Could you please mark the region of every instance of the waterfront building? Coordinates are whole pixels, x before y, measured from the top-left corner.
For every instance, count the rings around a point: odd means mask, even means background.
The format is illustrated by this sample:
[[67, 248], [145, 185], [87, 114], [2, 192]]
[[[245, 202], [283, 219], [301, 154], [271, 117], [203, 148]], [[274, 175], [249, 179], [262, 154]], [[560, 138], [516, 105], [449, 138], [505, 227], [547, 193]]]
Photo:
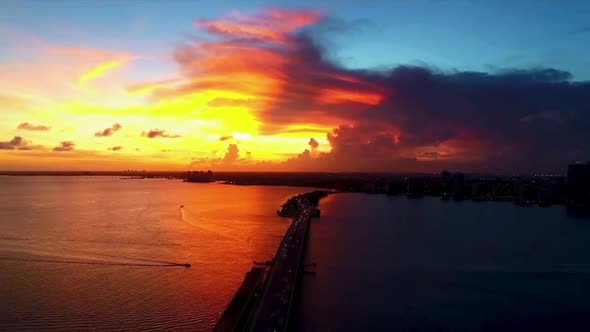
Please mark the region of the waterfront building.
[[452, 184], [452, 195], [454, 199], [460, 200], [464, 199], [465, 193], [464, 187], [465, 183], [465, 177], [464, 173], [458, 172], [457, 172], [453, 175]]
[[452, 178], [451, 173], [445, 170], [441, 173], [441, 195], [443, 196], [447, 196], [451, 194], [452, 186]]
[[187, 172], [186, 180], [184, 181], [189, 182], [200, 182], [205, 183], [214, 181], [213, 180], [213, 172], [210, 170], [206, 172], [202, 171], [191, 171]]
[[418, 198], [423, 196], [424, 194], [425, 183], [425, 179], [416, 177], [414, 178], [410, 178], [408, 179], [407, 188], [407, 196], [411, 198]]
[[568, 165], [567, 185], [568, 197], [568, 203], [570, 206], [584, 208], [590, 208], [590, 162], [582, 163], [581, 161]]
[[492, 192], [493, 200], [498, 201], [512, 201], [514, 192], [514, 182], [510, 180], [504, 179], [497, 179], [494, 183], [492, 188]]
[[493, 184], [489, 181], [491, 180], [481, 180], [481, 179], [473, 182], [471, 188], [472, 188], [471, 195], [473, 200], [478, 201], [488, 200], [491, 198], [492, 194], [492, 190]]

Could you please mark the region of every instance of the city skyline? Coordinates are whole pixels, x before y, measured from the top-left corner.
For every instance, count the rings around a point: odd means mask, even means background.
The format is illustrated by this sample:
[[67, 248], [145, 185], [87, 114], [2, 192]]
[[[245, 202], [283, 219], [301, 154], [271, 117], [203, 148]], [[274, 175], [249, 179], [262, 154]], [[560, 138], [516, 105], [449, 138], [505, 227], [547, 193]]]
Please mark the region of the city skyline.
[[519, 1], [512, 6], [458, 1], [379, 2], [367, 9], [347, 2], [280, 4], [233, 2], [229, 5], [175, 1], [168, 5], [140, 2], [87, 4], [67, 0], [52, 4], [30, 1], [8, 2], [0, 17], [0, 41], [7, 46], [0, 53], [0, 170], [110, 170], [133, 169], [164, 170], [212, 169], [216, 171], [352, 171], [437, 172], [443, 169], [501, 173], [564, 172], [571, 161], [590, 160], [590, 111], [587, 99], [590, 94], [590, 69], [582, 51], [590, 36], [583, 14], [590, 12], [590, 4], [568, 1], [557, 4], [547, 1]]

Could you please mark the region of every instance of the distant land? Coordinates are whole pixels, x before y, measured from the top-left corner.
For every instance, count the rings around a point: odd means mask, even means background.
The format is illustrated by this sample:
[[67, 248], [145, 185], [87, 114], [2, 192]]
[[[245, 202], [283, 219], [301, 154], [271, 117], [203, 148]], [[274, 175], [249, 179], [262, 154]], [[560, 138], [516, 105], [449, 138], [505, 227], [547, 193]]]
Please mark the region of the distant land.
[[150, 171], [136, 170], [112, 171], [0, 171], [0, 175], [11, 176], [118, 176], [125, 180], [138, 180], [156, 178], [171, 179], [182, 179], [189, 182], [218, 182], [234, 185], [289, 186], [331, 189], [347, 192], [361, 192], [373, 194], [405, 195], [409, 198], [419, 198], [425, 196], [438, 196], [445, 200], [502, 201], [510, 201], [523, 206], [535, 205], [546, 206], [558, 204], [565, 204], [577, 210], [590, 211], [590, 163], [576, 163], [568, 166], [568, 176], [553, 174], [538, 174], [522, 176], [516, 176], [454, 172], [445, 171], [433, 174], [415, 173], [376, 173], [322, 172], [226, 172], [196, 171], [187, 172], [173, 171]]
[[[169, 177], [184, 178], [189, 171], [164, 171], [132, 170], [108, 171], [101, 170], [73, 171], [54, 171], [50, 170], [28, 171], [0, 170], [0, 175], [9, 176], [134, 176], [157, 177]], [[357, 172], [314, 172], [272, 171], [215, 171], [215, 181], [225, 181], [221, 178], [240, 176], [251, 176], [256, 175], [260, 176], [267, 175], [271, 177], [279, 177], [282, 175], [304, 175], [312, 177], [317, 176], [349, 176], [372, 177], [405, 176], [427, 176], [440, 175], [440, 172]], [[497, 176], [501, 177], [522, 176], [528, 176], [524, 174], [517, 175], [515, 174], [498, 174], [486, 172], [475, 172], [473, 173], [465, 173], [466, 175], [475, 176]], [[565, 171], [564, 174], [551, 174], [554, 175], [561, 175], [565, 176]]]

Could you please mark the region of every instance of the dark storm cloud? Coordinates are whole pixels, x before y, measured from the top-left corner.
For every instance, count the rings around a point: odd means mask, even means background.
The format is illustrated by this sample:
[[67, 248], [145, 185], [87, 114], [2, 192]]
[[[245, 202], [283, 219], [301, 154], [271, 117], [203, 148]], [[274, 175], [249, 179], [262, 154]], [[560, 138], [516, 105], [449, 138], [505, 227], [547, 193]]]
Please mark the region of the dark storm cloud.
[[167, 134], [165, 130], [153, 129], [152, 130], [145, 132], [145, 131], [140, 134], [143, 136], [149, 138], [155, 138], [159, 137], [168, 138], [177, 138], [181, 137], [181, 135], [175, 134]]
[[120, 124], [116, 123], [109, 128], [107, 128], [101, 131], [96, 132], [94, 135], [94, 136], [99, 137], [103, 137], [110, 136], [115, 132], [121, 129], [122, 127]]
[[[290, 56], [295, 59], [286, 66], [285, 89], [268, 111], [262, 115], [267, 131], [280, 131], [284, 124], [294, 123], [298, 118], [330, 119], [354, 124], [350, 129], [336, 129], [337, 133], [331, 133], [332, 155], [342, 157], [349, 152], [368, 158], [374, 155], [392, 160], [417, 158], [422, 155], [414, 150], [419, 148], [432, 147], [448, 151], [434, 151], [467, 167], [470, 163], [475, 166], [500, 170], [535, 169], [563, 169], [564, 165], [573, 159], [590, 159], [590, 130], [590, 111], [587, 100], [590, 96], [589, 82], [573, 83], [571, 73], [553, 68], [514, 69], [491, 73], [454, 71], [446, 72], [424, 67], [400, 66], [385, 72], [349, 70], [332, 63], [310, 35], [301, 33], [294, 37], [296, 47], [291, 50]], [[381, 93], [384, 97], [377, 106], [367, 106], [352, 102], [318, 105], [318, 90], [333, 88], [349, 91], [359, 87], [360, 91]]]
[[[241, 29], [223, 30], [222, 41], [178, 49], [176, 59], [192, 83], [202, 72], [193, 70], [203, 63], [201, 45], [209, 48], [206, 59], [237, 58], [239, 62], [210, 67], [204, 68], [206, 73], [218, 77], [230, 77], [234, 74], [253, 73], [260, 77], [271, 77], [279, 82], [280, 89], [260, 97], [265, 102], [255, 109], [261, 135], [270, 135], [287, 131], [295, 125], [310, 124], [335, 127], [327, 136], [331, 151], [314, 155], [308, 150], [291, 159], [287, 164], [305, 165], [305, 169], [348, 170], [437, 170], [441, 167], [459, 167], [466, 170], [512, 171], [561, 170], [572, 160], [590, 158], [590, 82], [572, 82], [573, 74], [554, 68], [520, 68], [490, 72], [443, 71], [423, 66], [399, 66], [386, 70], [373, 71], [348, 69], [330, 58], [330, 43], [316, 37], [331, 24], [327, 18], [301, 30], [288, 32], [275, 36], [263, 31], [268, 38], [263, 42], [258, 38], [245, 38]], [[221, 81], [206, 81], [179, 86], [164, 93], [174, 95], [190, 94], [209, 88], [240, 91], [250, 87], [225, 79]], [[230, 32], [238, 32], [236, 37], [229, 36]]]
[[[471, 168], [485, 168], [493, 171], [560, 170], [569, 162], [576, 159], [590, 159], [590, 146], [584, 142], [590, 141], [590, 111], [587, 100], [590, 95], [589, 82], [573, 83], [571, 73], [551, 68], [505, 70], [495, 73], [453, 71], [443, 72], [423, 67], [399, 66], [387, 72], [354, 71], [337, 67], [322, 57], [321, 48], [315, 47], [312, 41], [304, 36], [299, 38], [301, 61], [297, 62], [286, 77], [295, 82], [302, 82], [305, 87], [327, 86], [326, 78], [314, 76], [314, 72], [330, 72], [334, 75], [356, 78], [384, 93], [384, 98], [379, 104], [361, 109], [352, 103], [320, 108], [315, 103], [315, 92], [307, 89], [286, 92], [268, 114], [266, 120], [275, 125], [271, 130], [280, 130], [280, 123], [288, 123], [302, 117], [320, 118], [333, 117], [355, 125], [350, 128], [338, 128], [328, 135], [332, 148], [331, 157], [349, 160], [351, 156], [381, 160], [384, 167], [395, 168], [400, 164], [399, 157], [406, 161], [422, 156], [414, 150], [423, 147], [441, 148], [447, 155], [443, 158], [454, 160], [458, 167]], [[299, 83], [293, 83], [293, 90], [298, 90]], [[340, 83], [340, 87], [353, 83]]]
[[[419, 67], [396, 67], [385, 77], [380, 74], [375, 77], [375, 81], [385, 85], [391, 93], [379, 105], [368, 108], [356, 116], [352, 113], [347, 115], [354, 125], [335, 128], [327, 137], [332, 149], [330, 153], [320, 155], [314, 162], [323, 164], [328, 168], [338, 169], [337, 165], [357, 165], [353, 169], [370, 170], [377, 164], [386, 169], [415, 168], [421, 169], [430, 165], [433, 171], [440, 167], [460, 167], [465, 169], [499, 171], [562, 170], [568, 162], [578, 159], [590, 159], [590, 132], [589, 83], [572, 83], [570, 73], [553, 69], [514, 70], [495, 74], [475, 72], [459, 72], [445, 73]], [[429, 147], [431, 152], [416, 153], [417, 149]], [[421, 156], [430, 161], [419, 161]]]
[[34, 125], [27, 122], [25, 122], [18, 125], [17, 129], [35, 131], [47, 131], [51, 129], [51, 127], [43, 125]]
[[385, 123], [400, 130], [400, 146], [438, 146], [445, 143], [466, 149], [465, 154], [484, 154], [483, 159], [495, 159], [494, 163], [505, 168], [513, 168], [520, 163], [524, 166], [559, 168], [572, 159], [589, 157], [590, 150], [586, 142], [590, 140], [590, 132], [586, 129], [590, 124], [590, 114], [587, 101], [590, 91], [590, 83], [571, 83], [571, 73], [552, 69], [516, 70], [495, 74], [472, 72], [438, 73], [428, 69], [412, 67], [399, 67], [392, 71], [387, 82], [393, 94], [379, 105], [366, 111], [361, 121], [374, 126]]
[[53, 148], [53, 151], [60, 152], [65, 152], [74, 150], [75, 144], [74, 142], [70, 141], [62, 141], [59, 146]]
[[[301, 33], [293, 37], [293, 47], [285, 54], [289, 60], [283, 69], [283, 83], [286, 88], [275, 98], [273, 103], [260, 115], [264, 121], [261, 129], [264, 133], [271, 134], [285, 130], [288, 125], [294, 123], [301, 117], [313, 119], [320, 123], [340, 121], [344, 122], [352, 117], [361, 117], [360, 112], [378, 101], [370, 100], [386, 92], [378, 83], [384, 80], [383, 75], [361, 71], [345, 69], [331, 62], [324, 54], [323, 47], [307, 33]], [[335, 92], [339, 93], [338, 97], [330, 101], [330, 94]]]

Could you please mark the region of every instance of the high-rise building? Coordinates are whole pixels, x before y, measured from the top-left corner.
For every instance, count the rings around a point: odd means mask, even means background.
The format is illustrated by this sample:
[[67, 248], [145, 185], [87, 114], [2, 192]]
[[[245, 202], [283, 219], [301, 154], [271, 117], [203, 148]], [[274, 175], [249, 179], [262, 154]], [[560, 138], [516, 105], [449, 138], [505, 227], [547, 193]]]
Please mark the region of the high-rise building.
[[492, 195], [492, 191], [493, 183], [490, 179], [479, 179], [472, 182], [471, 189], [471, 195], [472, 199], [478, 201], [491, 199]]
[[513, 187], [514, 191], [513, 196], [514, 203], [527, 206], [536, 203], [538, 198], [538, 191], [534, 183], [528, 178], [521, 178], [516, 180], [515, 178]]
[[567, 188], [568, 190], [568, 200], [569, 204], [578, 207], [583, 207], [587, 208], [590, 207], [590, 162], [585, 163], [581, 162], [576, 162], [568, 166]]
[[441, 174], [441, 195], [444, 196], [448, 196], [451, 194], [452, 188], [452, 178], [451, 173], [445, 170]]
[[407, 197], [412, 198], [418, 198], [424, 196], [425, 179], [416, 177], [417, 178], [410, 178], [408, 179], [407, 190]]
[[497, 201], [509, 201], [513, 200], [514, 190], [514, 179], [498, 179], [493, 183], [492, 193], [493, 199]]
[[453, 198], [460, 200], [464, 199], [464, 186], [465, 178], [464, 173], [463, 173], [458, 172], [453, 175], [452, 184], [452, 192]]

